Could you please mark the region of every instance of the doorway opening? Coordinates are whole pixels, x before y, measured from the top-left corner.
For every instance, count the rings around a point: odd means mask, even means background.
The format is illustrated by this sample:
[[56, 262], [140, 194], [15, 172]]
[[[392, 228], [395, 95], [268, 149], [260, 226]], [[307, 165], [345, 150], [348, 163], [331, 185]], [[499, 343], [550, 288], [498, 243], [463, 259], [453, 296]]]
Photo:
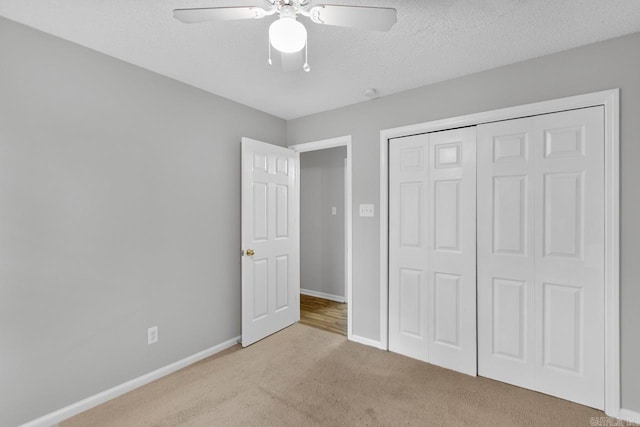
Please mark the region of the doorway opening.
[[351, 333], [351, 152], [351, 136], [290, 146], [290, 148], [300, 153], [300, 193], [299, 197], [300, 211], [300, 323], [349, 337]]

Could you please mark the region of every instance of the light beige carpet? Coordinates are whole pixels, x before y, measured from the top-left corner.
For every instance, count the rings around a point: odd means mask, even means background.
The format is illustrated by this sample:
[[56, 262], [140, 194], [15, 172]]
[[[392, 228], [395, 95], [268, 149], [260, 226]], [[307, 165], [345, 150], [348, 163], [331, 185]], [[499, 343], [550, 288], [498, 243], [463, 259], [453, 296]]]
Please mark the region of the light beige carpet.
[[591, 417], [604, 417], [602, 412], [563, 400], [487, 379], [467, 376], [405, 357], [347, 341], [344, 336], [297, 324], [245, 349], [235, 347], [154, 382], [63, 422], [60, 427], [121, 426], [398, 426], [545, 426], [593, 426]]

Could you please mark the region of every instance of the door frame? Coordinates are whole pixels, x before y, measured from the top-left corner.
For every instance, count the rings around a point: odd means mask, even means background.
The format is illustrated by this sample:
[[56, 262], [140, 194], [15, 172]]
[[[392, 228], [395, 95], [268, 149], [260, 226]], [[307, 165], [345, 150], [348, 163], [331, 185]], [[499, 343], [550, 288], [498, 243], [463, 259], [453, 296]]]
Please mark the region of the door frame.
[[381, 333], [380, 340], [383, 349], [388, 349], [388, 322], [389, 314], [388, 299], [389, 283], [388, 276], [389, 244], [388, 240], [389, 194], [389, 140], [394, 138], [476, 125], [568, 110], [599, 106], [604, 106], [605, 188], [605, 340], [603, 344], [605, 348], [605, 413], [610, 416], [619, 417], [621, 408], [620, 403], [620, 228], [620, 133], [619, 89], [603, 91], [511, 107], [388, 129], [380, 130], [380, 329]]
[[[288, 148], [300, 153], [320, 150], [330, 148], [345, 146], [347, 151], [345, 175], [345, 186], [346, 190], [345, 197], [345, 224], [346, 246], [346, 291], [347, 313], [347, 338], [351, 341], [353, 336], [352, 319], [352, 256], [353, 252], [352, 247], [352, 146], [352, 139], [351, 135], [337, 137], [316, 141], [292, 145]], [[298, 187], [298, 192], [297, 199], [300, 204], [299, 186]]]

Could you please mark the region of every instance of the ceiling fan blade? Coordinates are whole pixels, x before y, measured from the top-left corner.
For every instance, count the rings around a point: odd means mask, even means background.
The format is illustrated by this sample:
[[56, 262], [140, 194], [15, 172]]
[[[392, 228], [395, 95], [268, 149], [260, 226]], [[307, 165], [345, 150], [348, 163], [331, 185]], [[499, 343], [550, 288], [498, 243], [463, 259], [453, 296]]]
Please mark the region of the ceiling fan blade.
[[258, 7], [247, 6], [245, 7], [225, 7], [203, 8], [181, 9], [174, 9], [173, 14], [174, 18], [184, 23], [196, 23], [210, 21], [222, 21], [248, 19], [260, 19], [267, 15], [267, 11]]
[[312, 21], [316, 23], [328, 25], [350, 27], [362, 29], [382, 31], [388, 31], [397, 21], [397, 9], [389, 8], [352, 6], [324, 5], [317, 5], [310, 9], [309, 14]]

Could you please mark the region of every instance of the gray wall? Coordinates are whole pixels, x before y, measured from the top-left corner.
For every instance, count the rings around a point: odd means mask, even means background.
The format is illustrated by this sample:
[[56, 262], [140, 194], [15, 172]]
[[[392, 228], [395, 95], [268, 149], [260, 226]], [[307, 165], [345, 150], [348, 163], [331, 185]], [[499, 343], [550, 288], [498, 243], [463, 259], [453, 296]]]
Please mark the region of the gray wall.
[[367, 102], [290, 121], [287, 127], [288, 145], [352, 134], [353, 174], [353, 330], [355, 334], [376, 340], [380, 339], [379, 320], [379, 218], [361, 218], [356, 215], [359, 203], [374, 202], [379, 211], [379, 130], [389, 128], [523, 104], [621, 87], [621, 235], [622, 406], [640, 412], [640, 341], [638, 333], [640, 322], [640, 264], [637, 259], [640, 248], [640, 194], [638, 190], [640, 151], [640, 32], [632, 35], [428, 86]]
[[[285, 121], [0, 18], [0, 426], [15, 426], [240, 335], [240, 137], [246, 136], [284, 146], [286, 127]], [[147, 326], [159, 325], [159, 343], [149, 346], [146, 342]]]
[[[345, 192], [344, 185], [345, 173], [344, 160], [347, 154], [346, 147], [337, 147], [310, 152], [300, 153], [300, 210], [301, 214], [300, 225], [301, 288], [325, 293], [345, 298]], [[331, 207], [336, 207], [337, 215], [332, 215]]]

